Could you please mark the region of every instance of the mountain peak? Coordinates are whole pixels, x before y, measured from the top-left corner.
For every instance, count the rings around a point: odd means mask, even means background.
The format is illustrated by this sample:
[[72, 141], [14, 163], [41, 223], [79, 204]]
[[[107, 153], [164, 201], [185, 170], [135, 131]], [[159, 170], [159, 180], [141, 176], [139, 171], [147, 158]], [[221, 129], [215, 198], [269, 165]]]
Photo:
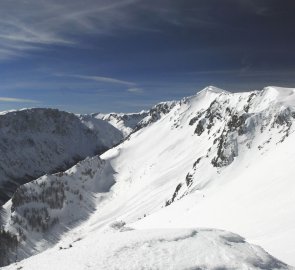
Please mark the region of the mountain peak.
[[262, 91], [265, 92], [272, 93], [278, 96], [290, 96], [294, 94], [295, 92], [295, 88], [290, 88], [274, 86], [266, 86], [268, 87], [264, 87]]
[[206, 93], [208, 92], [220, 94], [218, 93], [229, 93], [229, 92], [223, 89], [210, 85], [210, 86], [205, 87], [204, 89], [199, 92], [200, 93]]
[[286, 106], [290, 106], [294, 107], [295, 105], [295, 88], [288, 88], [273, 86], [267, 86], [269, 87], [264, 87], [262, 91], [261, 90], [261, 95], [263, 99], [265, 104], [272, 103], [270, 102], [280, 103], [284, 104]]

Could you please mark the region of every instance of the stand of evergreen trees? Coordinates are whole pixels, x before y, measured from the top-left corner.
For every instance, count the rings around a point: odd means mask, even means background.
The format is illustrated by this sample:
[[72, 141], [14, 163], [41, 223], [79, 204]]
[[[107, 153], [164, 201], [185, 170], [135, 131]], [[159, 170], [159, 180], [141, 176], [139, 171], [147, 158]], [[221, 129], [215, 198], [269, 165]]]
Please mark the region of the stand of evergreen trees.
[[7, 231], [6, 231], [2, 228], [0, 228], [0, 267], [10, 264], [12, 262], [12, 258], [16, 256], [16, 252], [18, 244], [17, 236]]

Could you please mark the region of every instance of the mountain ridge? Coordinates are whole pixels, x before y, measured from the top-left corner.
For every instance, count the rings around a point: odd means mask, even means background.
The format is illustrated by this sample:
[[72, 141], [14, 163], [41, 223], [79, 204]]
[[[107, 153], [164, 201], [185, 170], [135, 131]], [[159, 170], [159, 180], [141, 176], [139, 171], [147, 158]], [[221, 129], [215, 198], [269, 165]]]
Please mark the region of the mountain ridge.
[[1, 176], [0, 183], [1, 189], [0, 200], [1, 204], [10, 197], [18, 185], [37, 178], [45, 173], [50, 173], [60, 171], [68, 168], [90, 155], [100, 154], [122, 140], [120, 133], [110, 125], [104, 122], [93, 129], [89, 128], [86, 124], [73, 114], [53, 109], [37, 108], [6, 112], [0, 116], [0, 143], [1, 155], [0, 159], [1, 169]]

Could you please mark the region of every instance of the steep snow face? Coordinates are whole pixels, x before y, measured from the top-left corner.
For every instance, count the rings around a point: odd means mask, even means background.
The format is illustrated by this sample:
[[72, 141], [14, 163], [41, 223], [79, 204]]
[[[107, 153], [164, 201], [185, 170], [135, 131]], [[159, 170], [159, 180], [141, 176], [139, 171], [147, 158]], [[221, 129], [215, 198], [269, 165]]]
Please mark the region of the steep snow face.
[[102, 113], [93, 114], [89, 115], [93, 118], [98, 119], [100, 119], [108, 122], [122, 132], [123, 136], [126, 137], [133, 131], [139, 122], [147, 116], [148, 116], [148, 112], [146, 111], [142, 111], [138, 113], [127, 113], [129, 114], [120, 113], [100, 114]]
[[90, 155], [101, 153], [120, 141], [122, 138], [120, 132], [107, 123], [96, 123], [95, 130], [88, 127], [85, 122], [81, 122], [78, 117], [73, 114], [52, 109], [27, 109], [24, 110], [8, 112], [0, 115], [0, 148], [1, 152], [0, 161], [1, 166], [0, 177], [0, 201], [1, 205], [10, 198], [17, 187], [46, 173], [67, 169], [78, 161]]
[[159, 230], [131, 230], [127, 228], [121, 228], [119, 231], [111, 230], [99, 235], [92, 235], [66, 245], [61, 245], [38, 255], [13, 265], [3, 268], [4, 269], [25, 269], [36, 270], [42, 269], [46, 270], [57, 269], [71, 270], [92, 269], [120, 269], [124, 270], [153, 269], [167, 269], [176, 270], [199, 269], [216, 269], [263, 270], [261, 269], [274, 270], [293, 269], [271, 256], [258, 246], [248, 244], [243, 238], [238, 235], [223, 231], [214, 230], [198, 229], [193, 230], [189, 229]]
[[[98, 202], [102, 203], [106, 193], [114, 183], [113, 176], [114, 172], [108, 162], [102, 160], [98, 156], [91, 158], [87, 158], [67, 171], [45, 176], [19, 187], [9, 202], [4, 205], [4, 209], [8, 215], [3, 225], [5, 224], [4, 229], [18, 236], [19, 244], [17, 250], [17, 258], [21, 259], [47, 248], [58, 241], [62, 234], [74, 227], [80, 222], [86, 219], [95, 209]], [[15, 253], [11, 252], [9, 255], [10, 260], [15, 259]]]
[[172, 109], [157, 121], [131, 135], [129, 140], [104, 154], [103, 159], [110, 161], [117, 174], [113, 191], [116, 195], [101, 212], [101, 216], [92, 217], [98, 225], [104, 219], [102, 213], [111, 213], [129, 223], [142, 219], [133, 225], [137, 228], [198, 227], [211, 227], [224, 229], [238, 233], [265, 248], [274, 255], [294, 265], [295, 241], [295, 200], [294, 196], [295, 184], [293, 180], [295, 156], [294, 149], [294, 121], [295, 115], [294, 104], [295, 90], [270, 87], [263, 90], [244, 93], [234, 93], [208, 88], [198, 94], [175, 103]]

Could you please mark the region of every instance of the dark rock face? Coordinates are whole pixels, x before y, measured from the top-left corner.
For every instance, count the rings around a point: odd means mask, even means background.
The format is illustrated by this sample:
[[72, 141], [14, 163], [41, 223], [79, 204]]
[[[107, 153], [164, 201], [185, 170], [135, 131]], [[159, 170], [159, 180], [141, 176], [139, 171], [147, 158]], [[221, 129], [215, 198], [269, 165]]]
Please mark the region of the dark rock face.
[[200, 162], [202, 158], [203, 157], [199, 157], [195, 162], [194, 161], [193, 168], [197, 168], [196, 167]]
[[292, 124], [292, 122], [295, 117], [295, 112], [293, 112], [289, 109], [291, 108], [285, 108], [285, 109], [279, 112], [276, 116], [274, 122], [273, 121], [272, 127], [277, 127], [281, 126], [290, 127]]
[[243, 126], [245, 123], [245, 119], [246, 121], [247, 117], [244, 113], [243, 115], [234, 114], [230, 119], [227, 124], [229, 131], [233, 132], [234, 131], [238, 131], [239, 135], [242, 135], [243, 131]]
[[280, 141], [281, 142], [282, 142], [286, 139], [285, 138], [289, 136], [290, 130], [294, 120], [293, 120], [295, 117], [295, 112], [291, 111], [290, 108], [285, 108], [285, 109], [279, 112], [276, 116], [274, 122], [273, 122], [271, 127], [274, 128], [278, 128], [282, 129], [282, 133], [284, 134]]
[[204, 121], [199, 121], [197, 125], [194, 133], [198, 135], [199, 136], [203, 133], [205, 129], [204, 130], [204, 126], [202, 122]]
[[238, 147], [237, 140], [235, 135], [236, 133], [239, 137], [247, 132], [246, 121], [249, 115], [245, 114], [233, 113], [231, 109], [228, 120], [225, 122], [223, 131], [222, 131], [221, 135], [214, 140], [214, 144], [218, 143], [217, 144], [217, 151], [216, 155], [211, 162], [214, 167], [223, 167], [228, 165], [232, 163], [234, 159], [238, 154]]
[[248, 98], [247, 100], [247, 104], [244, 106], [244, 110], [247, 114], [248, 113], [251, 106], [251, 102], [257, 95], [257, 93], [251, 93]]
[[215, 157], [213, 158], [211, 162], [214, 167], [221, 167], [229, 165], [234, 159], [238, 154], [236, 143], [235, 141], [230, 141], [227, 136], [228, 134], [227, 132], [223, 132], [221, 136], [219, 137], [218, 142], [217, 149], [217, 153]]
[[188, 187], [192, 184], [193, 180], [193, 174], [192, 176], [189, 172], [186, 176], [186, 179], [185, 179], [187, 187]]
[[189, 122], [189, 125], [192, 126], [193, 125], [200, 119], [204, 112], [198, 112], [196, 116], [192, 118]]
[[[226, 107], [224, 106], [230, 101], [226, 100], [221, 104], [216, 98], [204, 112], [202, 115], [198, 115], [190, 121], [190, 124], [194, 124], [198, 118], [198, 123], [195, 130], [195, 134], [199, 136], [203, 134], [206, 129], [209, 135], [216, 123], [222, 123], [223, 127], [223, 132], [219, 135], [220, 129], [213, 134], [214, 139], [213, 144], [217, 144], [217, 150], [216, 155], [211, 162], [214, 167], [223, 167], [229, 165], [234, 159], [238, 155], [238, 151], [237, 144], [234, 134], [236, 133], [240, 136], [246, 133], [247, 130], [246, 125], [246, 121], [249, 116], [248, 114], [235, 112], [234, 108]], [[250, 103], [250, 100], [255, 96], [253, 92], [248, 99]], [[212, 147], [209, 148], [207, 157], [212, 150]]]
[[198, 112], [196, 116], [190, 120], [189, 125], [193, 125], [198, 121], [196, 128], [194, 133], [198, 135], [198, 136], [202, 135], [205, 130], [207, 130], [209, 134], [216, 121], [220, 121], [222, 119], [221, 110], [221, 104], [216, 100], [215, 99], [205, 111]]
[[178, 193], [180, 190], [182, 186], [182, 183], [179, 183], [176, 188], [171, 199], [166, 201], [165, 207], [166, 206], [167, 206], [174, 202], [178, 194]]
[[207, 127], [208, 131], [209, 132], [213, 125], [215, 120], [220, 120], [222, 117], [220, 111], [220, 106], [221, 106], [217, 100], [215, 100], [210, 104], [209, 108], [206, 111], [205, 117], [208, 121]]

